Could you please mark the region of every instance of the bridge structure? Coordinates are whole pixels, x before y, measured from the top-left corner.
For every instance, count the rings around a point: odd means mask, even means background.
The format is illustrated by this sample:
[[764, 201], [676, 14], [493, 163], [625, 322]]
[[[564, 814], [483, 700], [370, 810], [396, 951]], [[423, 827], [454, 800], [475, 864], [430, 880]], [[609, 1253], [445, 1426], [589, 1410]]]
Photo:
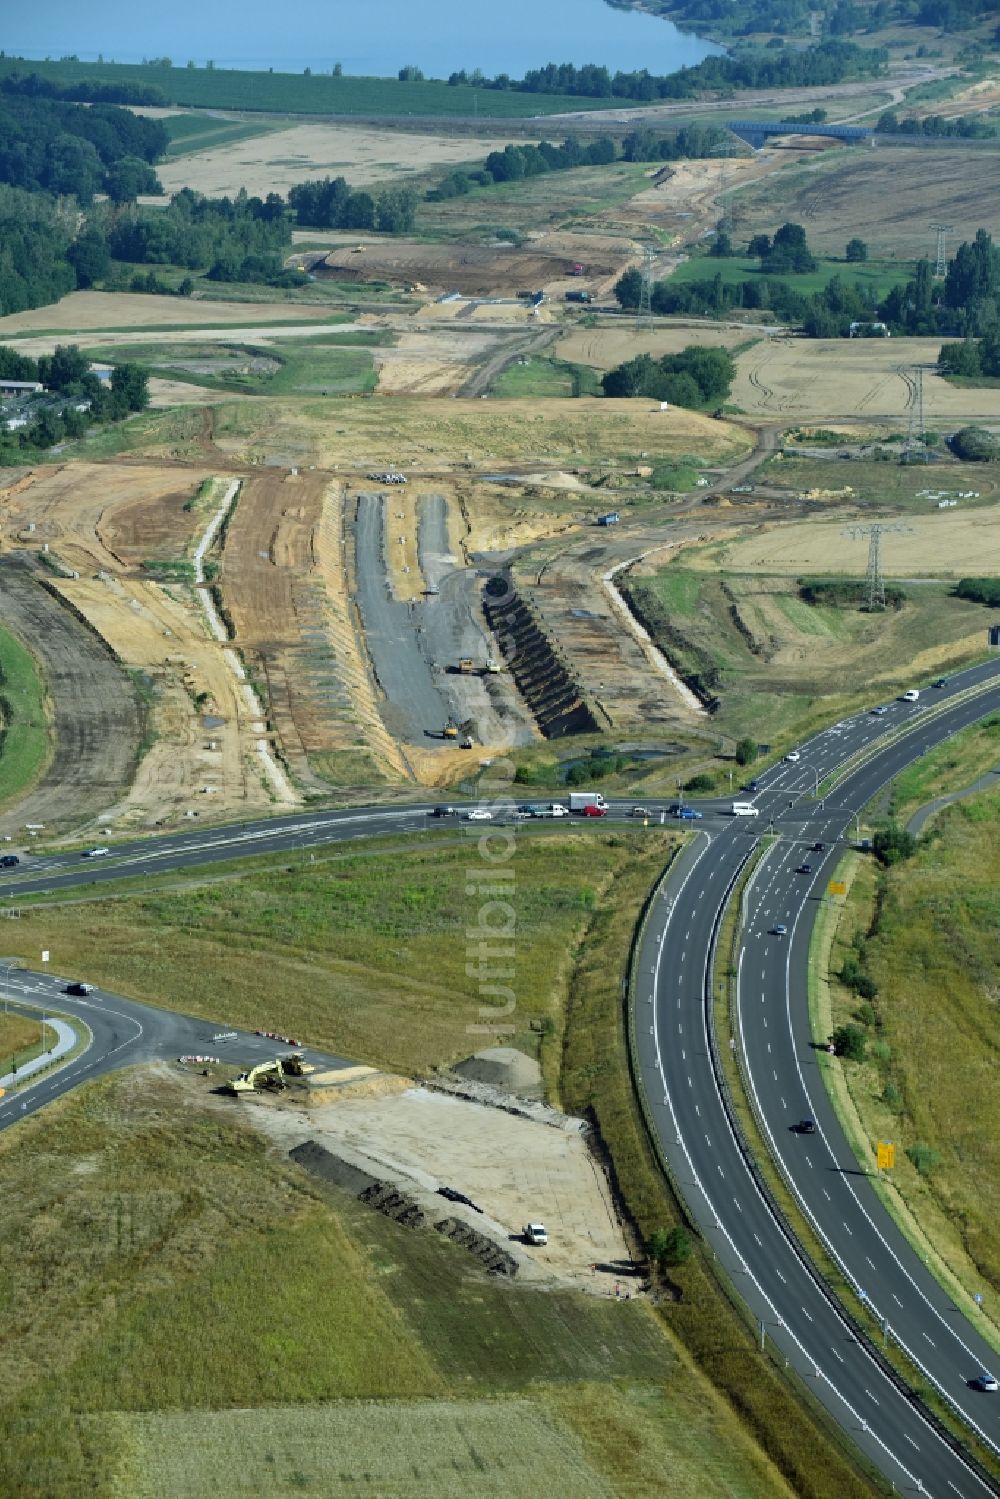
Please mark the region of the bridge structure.
[[808, 122], [782, 121], [729, 121], [726, 126], [732, 133], [756, 150], [761, 148], [769, 136], [798, 135], [825, 137], [847, 142], [869, 142], [874, 144], [875, 132], [871, 127], [846, 124], [824, 124]]

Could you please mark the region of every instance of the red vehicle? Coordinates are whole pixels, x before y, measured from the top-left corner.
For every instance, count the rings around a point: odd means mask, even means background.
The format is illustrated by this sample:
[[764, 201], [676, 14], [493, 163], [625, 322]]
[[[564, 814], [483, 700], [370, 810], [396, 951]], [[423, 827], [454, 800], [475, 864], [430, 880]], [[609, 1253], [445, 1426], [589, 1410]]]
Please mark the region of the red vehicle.
[[586, 806], [582, 810], [583, 816], [588, 817], [605, 817], [607, 814], [607, 808], [603, 806], [599, 806], [591, 804]]

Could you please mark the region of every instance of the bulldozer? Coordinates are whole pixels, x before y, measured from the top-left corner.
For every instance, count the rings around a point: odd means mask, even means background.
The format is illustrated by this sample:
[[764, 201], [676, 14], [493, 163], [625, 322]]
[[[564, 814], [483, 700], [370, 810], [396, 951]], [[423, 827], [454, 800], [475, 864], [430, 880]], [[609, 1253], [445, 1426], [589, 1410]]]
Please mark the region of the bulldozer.
[[268, 1060], [230, 1080], [226, 1085], [226, 1091], [237, 1097], [261, 1090], [282, 1091], [285, 1086], [285, 1076], [302, 1076], [305, 1070], [301, 1053], [292, 1053], [282, 1059]]

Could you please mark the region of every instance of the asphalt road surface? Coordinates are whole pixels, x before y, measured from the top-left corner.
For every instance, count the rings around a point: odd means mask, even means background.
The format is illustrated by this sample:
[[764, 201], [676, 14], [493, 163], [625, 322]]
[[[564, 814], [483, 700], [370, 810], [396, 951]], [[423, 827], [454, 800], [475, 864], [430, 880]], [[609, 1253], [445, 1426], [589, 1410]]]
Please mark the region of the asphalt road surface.
[[234, 1031], [224, 1023], [195, 1018], [133, 1002], [94, 987], [84, 999], [66, 995], [64, 977], [15, 969], [10, 972], [4, 987], [13, 1000], [73, 1017], [87, 1028], [89, 1038], [84, 1050], [58, 1070], [0, 1098], [0, 1130], [9, 1127], [75, 1087], [126, 1066], [177, 1059], [189, 1055], [211, 1055], [232, 1063], [233, 1075], [260, 1062], [288, 1054], [291, 1049], [302, 1052], [306, 1061], [326, 1070], [355, 1064], [305, 1047], [291, 1047], [250, 1033]]
[[[745, 919], [739, 963], [737, 1035], [718, 1038], [740, 1055], [762, 1129], [804, 1211], [855, 1289], [855, 1312], [871, 1309], [884, 1338], [904, 1346], [929, 1380], [995, 1450], [1000, 1451], [1000, 1402], [971, 1388], [970, 1379], [996, 1362], [992, 1349], [931, 1276], [880, 1203], [840, 1128], [819, 1073], [816, 1048], [827, 1040], [811, 1034], [806, 999], [808, 949], [813, 923], [830, 874], [859, 812], [888, 780], [919, 754], [1000, 705], [1000, 666], [991, 663], [951, 679], [946, 688], [922, 693], [918, 704], [892, 704], [884, 714], [861, 714], [825, 730], [801, 748], [798, 762], [782, 762], [763, 775], [753, 796], [759, 817], [733, 820], [725, 831], [705, 825], [662, 890], [648, 921], [638, 959], [636, 1034], [642, 1085], [662, 1147], [694, 1218], [773, 1343], [881, 1471], [902, 1491], [970, 1496], [997, 1491], [946, 1441], [858, 1338], [773, 1210], [727, 1110], [710, 1036], [711, 956], [723, 908], [762, 831], [773, 826], [780, 839], [755, 872], [744, 901]], [[814, 795], [834, 767], [866, 749], [870, 754], [821, 802]], [[794, 1126], [807, 1117], [816, 1121], [816, 1134], [798, 1134]], [[985, 693], [967, 698], [968, 688], [986, 684]]]
[[[800, 747], [799, 757], [764, 771], [751, 795], [760, 815], [744, 819], [727, 815], [728, 801], [702, 804], [706, 817], [654, 903], [638, 952], [636, 1032], [641, 1082], [662, 1148], [695, 1220], [772, 1341], [868, 1456], [901, 1491], [968, 1496], [1000, 1491], [937, 1431], [834, 1302], [772, 1206], [727, 1110], [709, 1035], [712, 950], [727, 899], [763, 832], [773, 829], [780, 838], [754, 874], [744, 901], [746, 917], [739, 967], [738, 1034], [731, 1038], [745, 1066], [762, 1126], [794, 1192], [856, 1292], [892, 1341], [904, 1346], [937, 1389], [1000, 1452], [1000, 1399], [973, 1391], [968, 1381], [995, 1361], [991, 1348], [933, 1280], [886, 1213], [846, 1141], [822, 1085], [806, 1008], [807, 957], [811, 927], [833, 865], [861, 810], [893, 775], [927, 750], [1000, 706], [1000, 662], [992, 661], [951, 678], [945, 688], [834, 724]], [[292, 816], [228, 828], [202, 829], [116, 846], [109, 855], [43, 855], [4, 875], [0, 895], [69, 888], [270, 851], [301, 851], [336, 841], [440, 826], [426, 806], [394, 806]], [[83, 1057], [11, 1100], [0, 1100], [0, 1127], [89, 1077], [128, 1063], [195, 1052], [227, 1055], [213, 1038], [222, 1028], [99, 993], [71, 1001], [54, 980], [27, 975], [25, 998], [50, 1002], [89, 1021], [94, 1040]], [[273, 1043], [242, 1035], [233, 1043], [234, 1066], [271, 1055]], [[835, 767], [851, 766], [824, 799], [818, 799]], [[807, 1115], [817, 1122], [816, 1135], [799, 1135], [792, 1127]], [[513, 802], [494, 808], [500, 818], [513, 815]], [[478, 837], [488, 824], [461, 824]], [[611, 815], [628, 816], [629, 804], [619, 803]], [[310, 1058], [334, 1066], [336, 1060], [310, 1053]], [[653, 821], [664, 814], [650, 803]]]

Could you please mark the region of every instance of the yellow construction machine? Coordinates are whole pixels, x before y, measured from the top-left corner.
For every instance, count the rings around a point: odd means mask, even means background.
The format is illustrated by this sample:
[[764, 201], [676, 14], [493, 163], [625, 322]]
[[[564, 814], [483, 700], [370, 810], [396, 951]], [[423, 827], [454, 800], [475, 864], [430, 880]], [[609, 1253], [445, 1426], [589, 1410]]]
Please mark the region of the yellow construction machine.
[[236, 1096], [253, 1093], [261, 1089], [280, 1091], [285, 1087], [285, 1076], [302, 1076], [304, 1072], [302, 1053], [292, 1053], [284, 1058], [266, 1061], [230, 1080], [226, 1085], [227, 1091]]

